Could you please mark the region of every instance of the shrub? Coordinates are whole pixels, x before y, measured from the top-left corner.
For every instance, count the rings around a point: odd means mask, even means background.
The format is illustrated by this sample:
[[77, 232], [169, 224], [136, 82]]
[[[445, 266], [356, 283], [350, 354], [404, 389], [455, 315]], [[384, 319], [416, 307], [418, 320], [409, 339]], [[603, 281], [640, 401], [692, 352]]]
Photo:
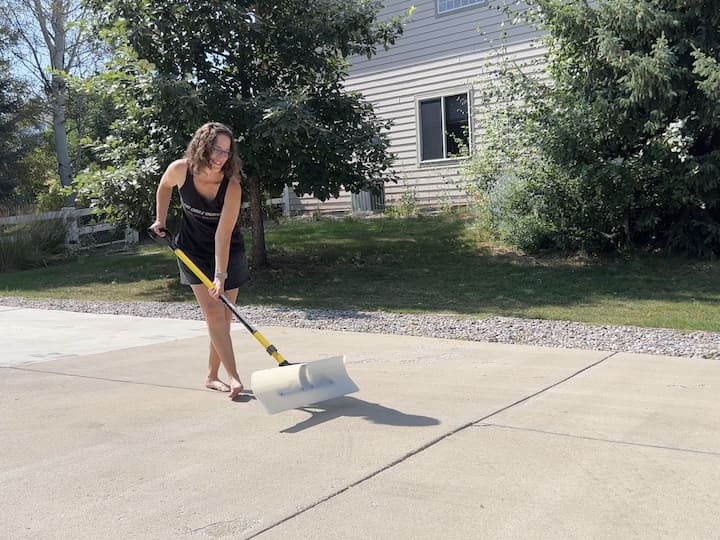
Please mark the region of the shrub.
[[45, 266], [52, 260], [66, 255], [65, 240], [65, 229], [62, 220], [58, 219], [19, 224], [0, 228], [0, 271], [13, 271]]
[[483, 213], [495, 234], [522, 247], [552, 246], [592, 251], [629, 248], [673, 251], [699, 257], [713, 257], [720, 254], [720, 199], [717, 186], [720, 173], [720, 131], [718, 97], [720, 93], [720, 65], [713, 58], [719, 44], [717, 34], [705, 34], [705, 25], [717, 18], [713, 7], [699, 0], [686, 1], [682, 10], [667, 10], [658, 5], [624, 0], [603, 0], [597, 3], [531, 0], [523, 24], [538, 22], [547, 35], [548, 60], [544, 78], [528, 76], [529, 71], [508, 57], [482, 80], [478, 114], [482, 131], [466, 173], [484, 206]]

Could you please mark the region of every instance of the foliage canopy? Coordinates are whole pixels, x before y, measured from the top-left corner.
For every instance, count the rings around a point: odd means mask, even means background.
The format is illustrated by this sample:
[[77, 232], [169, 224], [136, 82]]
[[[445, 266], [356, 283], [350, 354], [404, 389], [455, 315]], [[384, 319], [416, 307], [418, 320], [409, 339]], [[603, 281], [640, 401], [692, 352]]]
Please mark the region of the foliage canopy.
[[388, 126], [359, 95], [343, 91], [348, 56], [359, 54], [372, 55], [378, 46], [389, 46], [402, 29], [401, 21], [377, 22], [380, 1], [305, 0], [221, 2], [214, 0], [186, 3], [157, 0], [91, 1], [100, 14], [105, 36], [116, 44], [116, 58], [98, 83], [113, 95], [123, 114], [108, 137], [97, 146], [110, 174], [86, 173], [83, 182], [84, 189], [137, 224], [147, 224], [154, 212], [152, 200], [157, 179], [163, 167], [180, 154], [194, 129], [209, 119], [228, 124], [234, 130], [248, 177], [272, 191], [290, 185], [297, 194], [311, 194], [322, 200], [338, 195], [341, 190], [375, 189], [393, 176], [389, 172], [391, 157], [386, 153], [387, 141], [384, 131]]

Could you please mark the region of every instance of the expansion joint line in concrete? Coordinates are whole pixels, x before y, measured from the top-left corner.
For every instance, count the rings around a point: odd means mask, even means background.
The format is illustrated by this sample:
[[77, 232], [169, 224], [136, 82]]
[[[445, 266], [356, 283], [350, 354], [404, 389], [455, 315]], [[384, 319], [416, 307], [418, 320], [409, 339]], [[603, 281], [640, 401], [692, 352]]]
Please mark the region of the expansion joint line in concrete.
[[566, 433], [556, 432], [532, 428], [493, 423], [488, 423], [476, 424], [475, 427], [486, 427], [535, 433], [557, 437], [562, 437], [574, 439], [635, 447], [654, 449], [711, 456], [716, 457], [720, 457], [720, 452], [715, 452], [711, 451], [669, 446], [664, 445], [631, 441], [627, 441], [616, 439], [611, 439]]
[[345, 492], [364, 483], [369, 480], [417, 455], [434, 446], [440, 442], [458, 433], [486, 420], [532, 399], [572, 379], [586, 371], [604, 362], [618, 353], [613, 351], [612, 353], [588, 365], [564, 378], [529, 395], [478, 419], [470, 421], [441, 435], [395, 460], [340, 489], [298, 510], [274, 523], [268, 525], [260, 530], [254, 532], [245, 538], [249, 540], [257, 537], [332, 499]]
[[161, 388], [207, 392], [205, 388], [194, 388], [155, 383], [151, 383], [104, 377], [86, 375], [41, 369], [37, 369], [17, 366], [0, 366], [0, 369], [6, 369], [24, 372], [45, 374], [81, 379], [86, 379], [105, 382], [117, 383], [146, 386]]

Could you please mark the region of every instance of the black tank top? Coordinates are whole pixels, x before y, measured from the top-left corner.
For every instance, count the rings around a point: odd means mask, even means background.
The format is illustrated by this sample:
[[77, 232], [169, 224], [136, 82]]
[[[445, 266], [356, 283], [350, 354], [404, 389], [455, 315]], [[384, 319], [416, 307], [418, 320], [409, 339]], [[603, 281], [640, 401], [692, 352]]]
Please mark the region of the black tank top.
[[[181, 226], [177, 241], [178, 245], [183, 251], [204, 257], [214, 257], [215, 245], [215, 236], [224, 202], [225, 196], [230, 179], [225, 175], [213, 200], [206, 200], [196, 189], [192, 173], [189, 166], [184, 183], [179, 191], [183, 212]], [[238, 222], [232, 234], [230, 252], [244, 250], [244, 243]]]

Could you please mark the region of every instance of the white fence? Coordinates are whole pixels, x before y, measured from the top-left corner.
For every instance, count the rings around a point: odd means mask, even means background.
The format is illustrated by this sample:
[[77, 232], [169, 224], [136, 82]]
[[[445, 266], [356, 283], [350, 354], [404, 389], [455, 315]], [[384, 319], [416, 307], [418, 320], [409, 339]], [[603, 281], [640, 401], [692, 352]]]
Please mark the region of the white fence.
[[0, 219], [0, 228], [15, 225], [43, 221], [61, 220], [65, 228], [65, 243], [68, 248], [74, 250], [83, 250], [114, 245], [123, 246], [137, 243], [139, 239], [138, 232], [134, 230], [116, 223], [105, 222], [92, 219], [95, 215], [92, 209], [81, 209], [65, 208], [59, 211], [5, 217]]
[[[139, 235], [137, 231], [118, 223], [102, 221], [102, 215], [97, 214], [91, 209], [64, 208], [59, 211], [2, 217], [0, 217], [0, 230], [6, 227], [42, 221], [62, 221], [65, 228], [65, 246], [72, 250], [83, 250], [111, 246], [124, 247], [128, 245], [136, 244], [139, 240]], [[264, 201], [265, 205], [271, 207], [282, 215], [286, 215], [288, 206], [286, 197], [268, 199]], [[241, 205], [245, 211], [249, 208], [249, 203], [245, 202]]]

